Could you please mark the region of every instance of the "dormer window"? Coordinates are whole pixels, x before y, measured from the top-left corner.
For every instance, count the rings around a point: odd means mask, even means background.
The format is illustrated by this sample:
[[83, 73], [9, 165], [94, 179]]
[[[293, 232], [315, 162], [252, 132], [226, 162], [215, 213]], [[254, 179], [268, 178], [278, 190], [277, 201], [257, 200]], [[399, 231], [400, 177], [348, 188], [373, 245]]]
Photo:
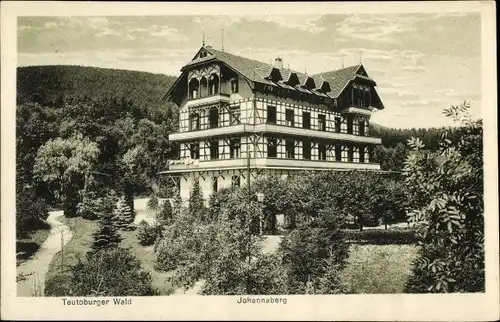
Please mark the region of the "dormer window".
[[291, 73], [286, 84], [293, 87], [294, 86], [299, 84], [300, 82], [296, 73]]
[[310, 77], [307, 77], [303, 86], [304, 88], [309, 89], [313, 89], [315, 88], [315, 84], [314, 80]]
[[329, 82], [325, 81], [323, 81], [321, 85], [320, 90], [323, 93], [327, 93], [331, 91], [330, 85]]
[[277, 83], [278, 81], [282, 80], [282, 76], [278, 68], [273, 68], [270, 72], [269, 76], [265, 78]]

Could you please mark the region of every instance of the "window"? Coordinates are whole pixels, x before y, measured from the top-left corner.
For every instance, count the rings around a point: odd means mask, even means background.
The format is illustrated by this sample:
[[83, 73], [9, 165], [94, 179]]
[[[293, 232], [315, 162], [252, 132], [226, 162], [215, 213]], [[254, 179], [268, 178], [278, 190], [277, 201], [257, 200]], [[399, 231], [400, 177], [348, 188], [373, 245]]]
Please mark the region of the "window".
[[349, 146], [348, 149], [348, 160], [349, 162], [353, 162], [354, 160], [353, 161], [354, 157], [354, 150], [353, 146]]
[[287, 140], [286, 143], [286, 148], [285, 146], [286, 154], [286, 158], [293, 159], [295, 158], [295, 141], [293, 140]]
[[274, 138], [268, 138], [267, 141], [267, 157], [270, 158], [276, 158], [277, 156], [277, 140]]
[[194, 113], [190, 115], [190, 130], [192, 131], [199, 130], [200, 128], [200, 117], [198, 113]]
[[191, 159], [199, 159], [199, 143], [191, 143], [190, 146], [190, 155]]
[[219, 144], [218, 140], [214, 140], [210, 142], [210, 158], [211, 160], [215, 160], [219, 158]]
[[340, 117], [335, 117], [335, 131], [336, 133], [340, 133], [341, 131], [341, 126], [342, 122]]
[[198, 80], [195, 78], [193, 78], [189, 83], [188, 88], [189, 86], [189, 99], [194, 99], [198, 98], [198, 94], [199, 84]]
[[364, 163], [365, 161], [365, 147], [363, 146], [362, 145], [359, 149], [360, 153], [359, 151], [359, 161], [360, 163]]
[[240, 187], [241, 183], [240, 176], [236, 175], [234, 175], [235, 176], [232, 176], [231, 180], [232, 184], [232, 187]]
[[336, 144], [335, 147], [335, 158], [336, 162], [340, 162], [342, 159], [342, 148], [340, 144]]
[[286, 109], [285, 114], [286, 122], [286, 126], [290, 126], [293, 127], [294, 125], [294, 110], [292, 109]]
[[212, 74], [209, 79], [208, 85], [209, 87], [209, 95], [214, 95], [218, 94], [219, 88], [219, 78], [217, 74]]
[[219, 117], [218, 109], [215, 107], [214, 107], [210, 109], [209, 114], [209, 124], [210, 128], [214, 128], [218, 127]]
[[307, 140], [304, 140], [303, 143], [303, 159], [307, 159], [310, 160], [311, 158], [311, 142]]
[[303, 112], [302, 116], [303, 118], [303, 128], [308, 129], [310, 129], [310, 123], [311, 125], [310, 118], [310, 112]]
[[218, 190], [218, 179], [217, 177], [213, 177], [212, 186], [212, 188], [213, 192], [217, 192]]
[[267, 122], [275, 124], [276, 122], [276, 107], [274, 106], [267, 106]]
[[319, 143], [318, 146], [319, 160], [324, 161], [326, 161], [326, 144], [324, 143]]
[[233, 80], [232, 79], [230, 83], [231, 85], [231, 93], [238, 93], [238, 79], [234, 79]]
[[353, 120], [352, 116], [348, 116], [347, 119], [347, 133], [349, 134], [353, 134]]
[[239, 139], [232, 139], [230, 142], [230, 158], [238, 158], [240, 157], [241, 143], [241, 139], [237, 138]]
[[353, 153], [352, 151], [353, 157], [352, 162], [359, 163], [360, 161], [360, 148], [355, 146], [353, 146], [352, 149]]
[[365, 136], [365, 121], [363, 120], [359, 120], [359, 135], [361, 136]]
[[240, 106], [233, 106], [229, 108], [229, 119], [230, 125], [234, 125], [241, 124], [241, 120], [240, 119], [241, 115]]
[[318, 129], [321, 131], [326, 131], [326, 116], [322, 114], [319, 114], [318, 117]]

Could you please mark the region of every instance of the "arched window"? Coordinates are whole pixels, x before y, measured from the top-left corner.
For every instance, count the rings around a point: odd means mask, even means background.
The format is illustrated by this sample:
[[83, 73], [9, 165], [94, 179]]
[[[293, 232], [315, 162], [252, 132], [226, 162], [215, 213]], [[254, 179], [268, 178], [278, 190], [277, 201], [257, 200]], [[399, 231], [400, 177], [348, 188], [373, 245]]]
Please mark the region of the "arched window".
[[219, 78], [217, 74], [212, 74], [209, 79], [208, 83], [209, 89], [209, 95], [213, 95], [218, 94], [219, 90]]
[[189, 83], [189, 97], [190, 99], [194, 99], [198, 98], [199, 84], [198, 80], [195, 78], [193, 78]]
[[208, 94], [208, 85], [206, 77], [202, 77], [200, 81], [200, 91], [199, 96], [202, 97], [207, 96]]

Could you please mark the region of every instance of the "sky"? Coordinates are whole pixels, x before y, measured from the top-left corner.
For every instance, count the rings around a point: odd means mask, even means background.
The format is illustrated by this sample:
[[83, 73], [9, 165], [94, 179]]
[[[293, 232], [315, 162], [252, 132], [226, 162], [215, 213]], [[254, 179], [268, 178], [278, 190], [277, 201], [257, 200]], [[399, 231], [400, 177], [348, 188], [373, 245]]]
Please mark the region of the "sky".
[[283, 64], [294, 70], [312, 74], [337, 69], [362, 62], [369, 76], [377, 82], [377, 90], [385, 106], [385, 110], [374, 112], [372, 122], [391, 127], [403, 128], [451, 125], [451, 120], [442, 114], [443, 109], [467, 101], [471, 103], [471, 115], [481, 118], [481, 20], [479, 13], [422, 13], [418, 14], [365, 14], [355, 15], [335, 14], [313, 15], [163, 16], [79, 16], [57, 17], [19, 17], [17, 28], [17, 65], [76, 65], [135, 70], [178, 76], [182, 66], [191, 60], [202, 44], [203, 33], [206, 44], [220, 50], [222, 43], [222, 29], [224, 51], [265, 62], [272, 60], [278, 55], [283, 58]]

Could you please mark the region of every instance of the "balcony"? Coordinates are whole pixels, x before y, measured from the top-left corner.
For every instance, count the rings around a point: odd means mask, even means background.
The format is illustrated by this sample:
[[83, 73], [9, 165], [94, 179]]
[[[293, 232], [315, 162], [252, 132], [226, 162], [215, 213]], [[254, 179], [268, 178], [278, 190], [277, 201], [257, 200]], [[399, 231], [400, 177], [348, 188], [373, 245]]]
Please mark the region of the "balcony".
[[351, 106], [346, 108], [345, 108], [340, 111], [342, 113], [358, 114], [367, 116], [371, 116], [374, 108], [372, 106], [368, 107], [363, 107], [365, 108], [355, 106]]
[[240, 124], [238, 125], [212, 128], [203, 130], [192, 131], [186, 132], [181, 132], [173, 133], [169, 135], [169, 141], [185, 141], [202, 138], [208, 137], [227, 136], [233, 135], [245, 132], [245, 124]]
[[315, 139], [338, 140], [371, 144], [381, 144], [381, 138], [365, 136], [361, 136], [350, 134], [324, 131], [270, 124], [262, 124], [252, 125], [238, 124], [240, 125], [227, 126], [195, 131], [173, 133], [169, 135], [169, 141], [186, 141], [210, 137], [238, 135], [249, 133], [267, 133], [286, 136], [299, 137], [307, 137]]
[[[333, 169], [344, 170], [380, 170], [380, 165], [375, 163], [362, 163], [346, 162], [324, 161], [312, 160], [290, 159], [266, 158], [250, 158], [250, 168], [284, 169], [287, 170], [329, 170]], [[246, 169], [248, 160], [245, 158], [231, 159], [209, 160], [205, 161], [188, 159], [182, 160], [172, 160], [169, 165], [169, 169], [163, 173], [176, 173], [189, 172], [234, 169]]]
[[354, 142], [376, 144], [381, 144], [381, 138], [371, 137], [365, 136], [361, 136], [350, 134], [316, 130], [293, 127], [283, 126], [271, 124], [260, 124], [254, 126], [254, 132], [262, 132], [276, 134], [286, 135], [291, 136], [308, 137], [314, 139], [338, 140]]
[[228, 94], [222, 93], [218, 93], [218, 94], [190, 99], [187, 101], [186, 106], [189, 108], [197, 107], [198, 106], [202, 106], [219, 103], [229, 103], [230, 101], [230, 95]]

